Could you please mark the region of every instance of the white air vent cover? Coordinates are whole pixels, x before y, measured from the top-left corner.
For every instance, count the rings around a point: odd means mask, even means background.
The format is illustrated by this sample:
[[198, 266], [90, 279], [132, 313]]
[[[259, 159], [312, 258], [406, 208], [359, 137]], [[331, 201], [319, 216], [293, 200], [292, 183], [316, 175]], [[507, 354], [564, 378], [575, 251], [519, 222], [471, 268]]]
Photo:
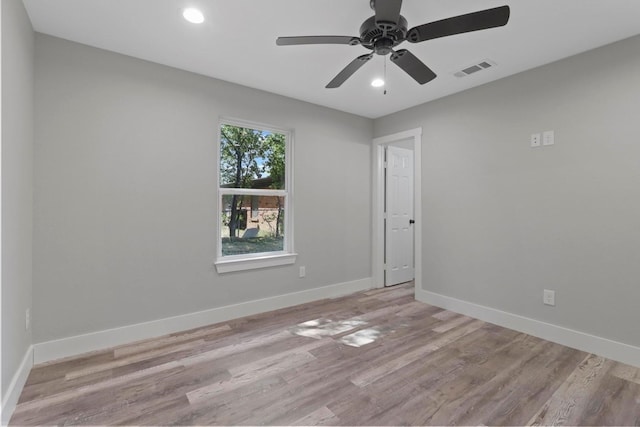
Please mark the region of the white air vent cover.
[[461, 70], [454, 73], [454, 76], [461, 78], [496, 66], [495, 62], [487, 59], [475, 64], [468, 66]]

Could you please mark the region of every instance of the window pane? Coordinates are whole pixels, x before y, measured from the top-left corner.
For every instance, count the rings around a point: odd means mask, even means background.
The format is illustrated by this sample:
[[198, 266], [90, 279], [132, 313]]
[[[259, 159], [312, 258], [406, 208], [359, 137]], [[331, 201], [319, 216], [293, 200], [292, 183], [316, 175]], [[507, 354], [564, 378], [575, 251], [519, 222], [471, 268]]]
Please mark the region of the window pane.
[[284, 217], [285, 197], [252, 195], [223, 195], [222, 200], [222, 210], [221, 214], [222, 224], [222, 256], [282, 251], [284, 250]]
[[222, 125], [220, 143], [220, 174], [221, 180], [220, 184], [222, 188], [284, 189], [285, 189], [285, 158], [286, 138], [284, 134], [239, 127], [230, 125]]

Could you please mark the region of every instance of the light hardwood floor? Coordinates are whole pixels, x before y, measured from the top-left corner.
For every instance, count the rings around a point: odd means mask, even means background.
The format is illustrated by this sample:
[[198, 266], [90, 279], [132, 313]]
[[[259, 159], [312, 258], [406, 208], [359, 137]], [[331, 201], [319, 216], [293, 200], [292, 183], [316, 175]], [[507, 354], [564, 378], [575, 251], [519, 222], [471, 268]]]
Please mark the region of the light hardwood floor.
[[29, 377], [10, 425], [463, 425], [640, 425], [640, 369], [622, 364], [414, 301], [412, 285], [381, 289], [316, 302], [36, 366]]

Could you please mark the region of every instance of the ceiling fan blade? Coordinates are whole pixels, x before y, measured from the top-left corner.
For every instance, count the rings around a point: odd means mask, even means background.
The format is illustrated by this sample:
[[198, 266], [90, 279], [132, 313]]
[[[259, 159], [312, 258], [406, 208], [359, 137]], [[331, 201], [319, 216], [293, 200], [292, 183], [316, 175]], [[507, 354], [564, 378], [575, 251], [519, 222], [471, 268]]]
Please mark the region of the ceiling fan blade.
[[344, 36], [301, 36], [297, 37], [278, 37], [275, 43], [280, 46], [295, 45], [324, 44], [356, 45], [360, 44], [360, 40], [358, 37]]
[[375, 19], [376, 23], [381, 22], [385, 22], [397, 24], [399, 22], [402, 3], [402, 0], [374, 0], [375, 15]]
[[416, 43], [438, 38], [459, 34], [503, 26], [508, 23], [510, 15], [510, 10], [509, 5], [485, 10], [458, 16], [438, 21], [417, 26], [409, 30], [406, 39], [412, 43]]
[[339, 87], [352, 75], [373, 57], [373, 53], [364, 55], [358, 57], [345, 67], [325, 88], [335, 88]]
[[438, 76], [418, 58], [406, 49], [396, 51], [392, 54], [390, 59], [420, 84], [424, 84], [436, 78]]

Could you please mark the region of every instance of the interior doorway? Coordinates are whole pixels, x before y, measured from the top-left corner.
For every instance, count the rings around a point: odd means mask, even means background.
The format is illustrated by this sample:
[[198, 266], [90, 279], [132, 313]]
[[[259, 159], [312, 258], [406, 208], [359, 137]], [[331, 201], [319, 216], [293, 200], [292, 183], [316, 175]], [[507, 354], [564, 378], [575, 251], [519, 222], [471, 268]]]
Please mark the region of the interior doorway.
[[385, 147], [385, 207], [384, 211], [385, 247], [384, 255], [385, 269], [384, 286], [391, 286], [408, 282], [414, 279], [414, 205], [413, 182], [414, 177], [413, 140], [408, 140], [390, 144]]
[[416, 286], [421, 286], [421, 143], [422, 128], [412, 130], [374, 139], [373, 144], [373, 225], [372, 278], [375, 287], [382, 287], [414, 280]]

